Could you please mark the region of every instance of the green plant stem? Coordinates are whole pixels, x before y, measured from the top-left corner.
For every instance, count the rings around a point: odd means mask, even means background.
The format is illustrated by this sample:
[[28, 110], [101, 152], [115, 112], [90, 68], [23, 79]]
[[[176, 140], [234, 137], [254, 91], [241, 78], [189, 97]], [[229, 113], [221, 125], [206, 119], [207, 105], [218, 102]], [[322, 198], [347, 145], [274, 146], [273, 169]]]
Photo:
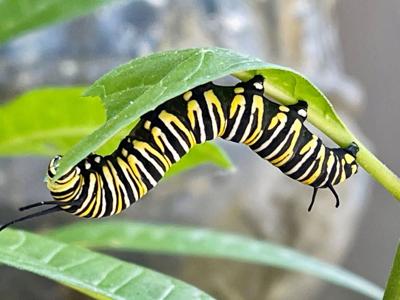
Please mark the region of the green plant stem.
[[360, 150], [357, 156], [357, 162], [378, 182], [391, 194], [398, 200], [400, 201], [400, 180], [398, 176], [391, 171], [388, 167], [378, 160], [378, 158], [372, 153], [360, 142], [356, 141], [360, 149]]
[[385, 165], [354, 136], [344, 124], [340, 124], [340, 127], [331, 120], [327, 120], [319, 116], [313, 115], [312, 110], [309, 119], [310, 123], [314, 125], [341, 147], [347, 147], [351, 142], [355, 142], [359, 146], [359, 151], [357, 154], [357, 162], [379, 183], [392, 195], [400, 202], [400, 178]]
[[347, 128], [342, 130], [328, 122], [311, 117], [310, 122], [318, 128], [336, 143], [342, 147], [348, 146], [351, 142], [355, 142], [359, 146], [359, 151], [357, 154], [357, 162], [379, 183], [391, 194], [398, 200], [400, 201], [400, 178], [385, 165], [357, 139], [350, 132]]
[[400, 201], [400, 178], [385, 165], [354, 136], [344, 124], [336, 124], [330, 119], [327, 120], [320, 116], [312, 115], [312, 110], [309, 119], [310, 123], [314, 125], [341, 147], [347, 147], [351, 142], [355, 142], [359, 146], [359, 151], [357, 154], [357, 162], [379, 183], [391, 194], [398, 200]]
[[391, 273], [389, 277], [384, 295], [383, 300], [399, 300], [400, 298], [400, 243], [399, 243], [395, 257], [392, 268]]

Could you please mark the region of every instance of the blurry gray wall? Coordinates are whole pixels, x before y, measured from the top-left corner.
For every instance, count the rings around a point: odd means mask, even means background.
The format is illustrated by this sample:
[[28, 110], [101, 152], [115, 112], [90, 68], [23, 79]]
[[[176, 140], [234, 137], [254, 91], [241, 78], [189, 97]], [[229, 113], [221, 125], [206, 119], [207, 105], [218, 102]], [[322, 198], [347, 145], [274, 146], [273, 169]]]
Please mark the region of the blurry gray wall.
[[[338, 23], [346, 71], [360, 82], [366, 95], [364, 109], [358, 121], [364, 132], [374, 145], [377, 156], [390, 167], [395, 173], [400, 174], [400, 97], [399, 93], [400, 55], [400, 1], [396, 0], [377, 1], [373, 0], [357, 0], [347, 1], [343, 0], [338, 2]], [[367, 209], [365, 215], [362, 219], [358, 233], [354, 237], [353, 246], [343, 266], [384, 286], [400, 236], [400, 210], [399, 203], [381, 187], [374, 183], [370, 201], [365, 203]], [[360, 300], [365, 298], [329, 287], [325, 293], [326, 299], [349, 299]]]

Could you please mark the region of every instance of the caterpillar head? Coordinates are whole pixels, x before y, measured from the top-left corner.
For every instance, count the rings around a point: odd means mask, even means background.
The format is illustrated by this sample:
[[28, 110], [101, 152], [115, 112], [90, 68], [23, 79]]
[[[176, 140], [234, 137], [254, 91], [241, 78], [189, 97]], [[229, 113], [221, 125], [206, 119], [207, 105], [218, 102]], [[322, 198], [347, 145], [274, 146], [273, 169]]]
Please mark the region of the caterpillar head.
[[[62, 156], [61, 155], [57, 155], [49, 162], [47, 174], [51, 182], [53, 178], [54, 178], [57, 172]], [[66, 172], [58, 179], [55, 181], [66, 181], [64, 180], [68, 177], [71, 177], [72, 173], [74, 173], [73, 177], [74, 176], [80, 173], [80, 169], [77, 164], [77, 166], [73, 167]]]
[[61, 155], [57, 155], [50, 161], [48, 166], [48, 170], [47, 174], [50, 179], [54, 178], [55, 175], [59, 166], [59, 162], [62, 157]]
[[[24, 211], [39, 207], [46, 205], [52, 205], [52, 207], [47, 209], [41, 210], [13, 220], [4, 224], [0, 226], [0, 231], [4, 229], [13, 224], [34, 218], [61, 211], [63, 207], [55, 197], [53, 201], [44, 201], [38, 202], [24, 206], [19, 208], [20, 211]], [[63, 185], [73, 177], [73, 172], [75, 168], [71, 169], [64, 175], [59, 179], [55, 181], [52, 180], [56, 174], [61, 156], [55, 156], [50, 162], [48, 168], [48, 172], [47, 172], [49, 180], [47, 180], [47, 185], [51, 192], [54, 191], [56, 192], [64, 188]]]
[[58, 155], [49, 162], [47, 174], [48, 175], [47, 186], [52, 195], [55, 193], [61, 193], [71, 188], [71, 183], [75, 182], [80, 178], [79, 174], [81, 173], [81, 169], [77, 166], [73, 167], [66, 172], [60, 177], [56, 180], [53, 180], [57, 172], [62, 156]]

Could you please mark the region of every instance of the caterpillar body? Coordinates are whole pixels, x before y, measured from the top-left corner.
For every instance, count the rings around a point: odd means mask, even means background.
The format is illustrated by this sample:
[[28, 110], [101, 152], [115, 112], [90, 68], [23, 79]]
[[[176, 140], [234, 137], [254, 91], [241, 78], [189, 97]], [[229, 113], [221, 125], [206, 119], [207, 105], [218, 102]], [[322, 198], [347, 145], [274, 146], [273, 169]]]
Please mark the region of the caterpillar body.
[[66, 211], [80, 217], [91, 218], [99, 218], [117, 214], [144, 196], [162, 178], [166, 171], [194, 146], [219, 137], [229, 141], [246, 144], [263, 159], [267, 160], [291, 178], [314, 188], [309, 210], [311, 210], [318, 188], [330, 188], [336, 199], [336, 208], [339, 204], [339, 198], [333, 187], [357, 172], [358, 166], [355, 160], [358, 148], [354, 142], [346, 148], [330, 148], [325, 146], [321, 139], [307, 129], [304, 124], [307, 117], [307, 102], [300, 100], [295, 105], [285, 106], [271, 101], [264, 96], [264, 78], [259, 74], [246, 82], [240, 82], [234, 86], [218, 86], [210, 82], [199, 86], [158, 106], [141, 117], [140, 121], [112, 154], [104, 157], [92, 154], [80, 162], [57, 180], [50, 180], [55, 176], [60, 156], [53, 157], [48, 168], [48, 187], [54, 200], [36, 203], [19, 209], [24, 210], [43, 205], [55, 205], [50, 208], [10, 222], [2, 226], [0, 230], [11, 224], [30, 218], [58, 211]]

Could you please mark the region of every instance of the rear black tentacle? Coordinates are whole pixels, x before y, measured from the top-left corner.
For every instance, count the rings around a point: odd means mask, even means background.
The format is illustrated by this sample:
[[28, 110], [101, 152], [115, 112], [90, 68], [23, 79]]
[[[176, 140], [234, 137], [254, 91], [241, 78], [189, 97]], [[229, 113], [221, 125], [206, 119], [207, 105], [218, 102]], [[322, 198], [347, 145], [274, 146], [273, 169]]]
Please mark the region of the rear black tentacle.
[[52, 213], [59, 211], [61, 211], [61, 208], [58, 206], [54, 206], [54, 207], [41, 211], [13, 220], [5, 224], [4, 224], [0, 227], [0, 231], [4, 230], [6, 228], [11, 225], [30, 219], [37, 217], [38, 217]]
[[332, 185], [328, 185], [328, 187], [331, 191], [335, 197], [336, 201], [335, 207], [338, 208], [340, 204], [340, 200], [338, 195], [336, 191], [335, 190]]

